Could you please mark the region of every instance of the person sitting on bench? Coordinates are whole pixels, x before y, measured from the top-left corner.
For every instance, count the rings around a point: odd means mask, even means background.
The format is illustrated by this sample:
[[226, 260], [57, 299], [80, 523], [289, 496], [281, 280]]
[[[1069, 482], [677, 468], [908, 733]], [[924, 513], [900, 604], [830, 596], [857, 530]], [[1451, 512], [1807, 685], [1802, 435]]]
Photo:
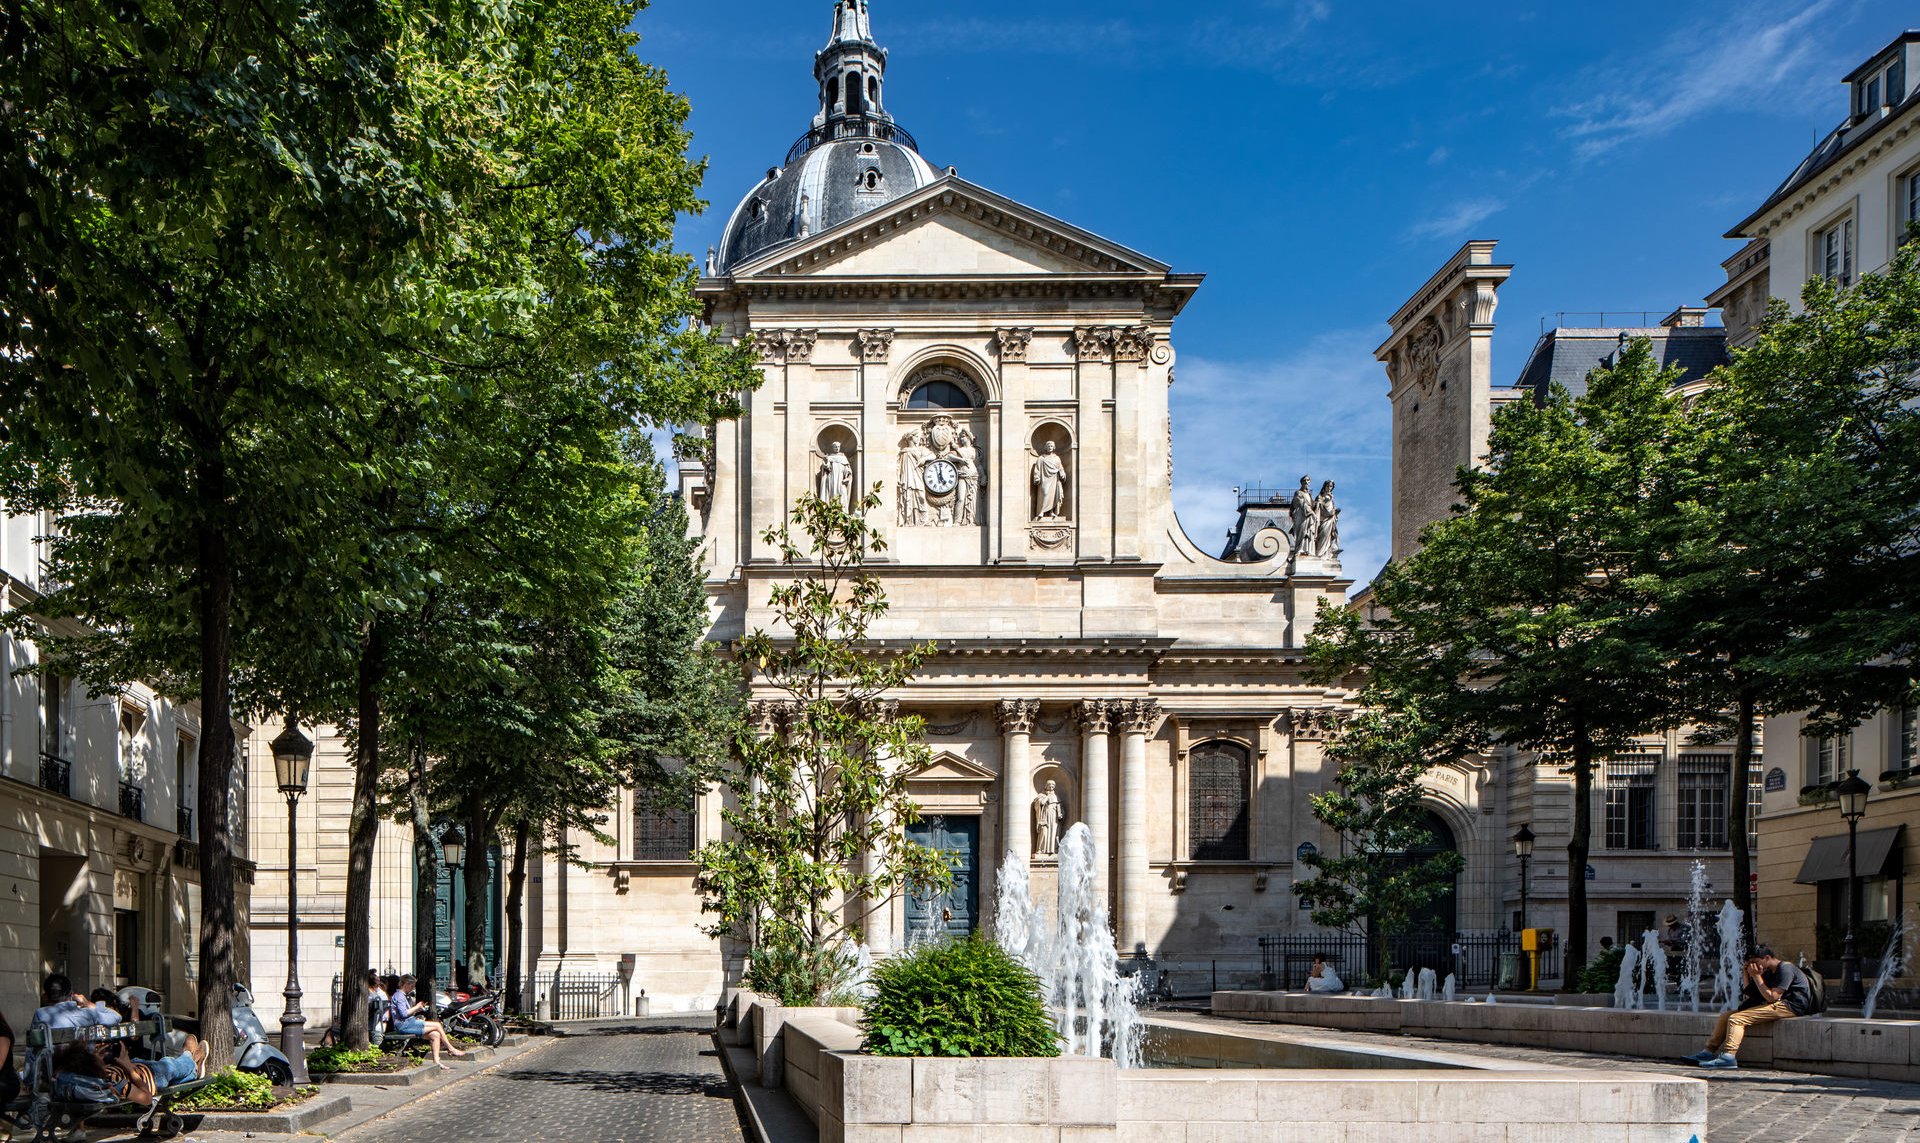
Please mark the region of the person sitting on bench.
[[[54, 1095], [77, 1103], [128, 1101], [149, 1107], [152, 1097], [169, 1086], [200, 1078], [205, 1072], [206, 1048], [197, 1037], [187, 1034], [181, 1055], [149, 1060], [132, 1058], [124, 1041], [109, 1047], [79, 1041], [64, 1045], [52, 1053], [50, 1062]], [[117, 1025], [121, 1018], [116, 1011], [74, 994], [67, 976], [55, 972], [43, 981], [44, 1006], [35, 1012], [33, 1024], [53, 1031]], [[29, 1061], [30, 1073], [36, 1061]]]
[[454, 1048], [443, 1027], [438, 1021], [426, 1019], [420, 1014], [432, 1010], [427, 1001], [415, 1001], [410, 993], [417, 979], [411, 974], [401, 977], [391, 995], [389, 1009], [389, 1035], [394, 1034], [424, 1038], [429, 1045], [433, 1064], [438, 1067], [445, 1067], [440, 1058], [442, 1050], [458, 1059], [466, 1059], [472, 1053]]

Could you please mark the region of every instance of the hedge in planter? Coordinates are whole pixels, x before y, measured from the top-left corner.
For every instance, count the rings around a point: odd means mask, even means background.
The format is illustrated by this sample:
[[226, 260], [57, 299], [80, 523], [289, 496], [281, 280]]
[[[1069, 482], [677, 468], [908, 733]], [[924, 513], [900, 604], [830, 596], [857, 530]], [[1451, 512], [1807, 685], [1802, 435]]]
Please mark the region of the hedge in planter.
[[1055, 1057], [1060, 1050], [1054, 1026], [1043, 1002], [1040, 982], [1033, 972], [998, 945], [977, 935], [961, 940], [925, 946], [876, 965], [872, 972], [873, 994], [863, 1007], [864, 1047], [880, 1056], [984, 1057]]

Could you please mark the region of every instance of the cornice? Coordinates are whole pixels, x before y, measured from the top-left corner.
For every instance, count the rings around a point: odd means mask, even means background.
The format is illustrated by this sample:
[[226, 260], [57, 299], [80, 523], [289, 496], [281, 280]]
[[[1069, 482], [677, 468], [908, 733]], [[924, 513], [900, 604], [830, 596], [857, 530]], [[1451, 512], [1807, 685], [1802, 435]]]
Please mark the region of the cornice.
[[1771, 237], [1774, 232], [1913, 133], [1920, 124], [1920, 101], [1910, 100], [1900, 114], [1886, 118], [1866, 130], [1859, 139], [1840, 152], [1826, 166], [1816, 169], [1798, 186], [1785, 188], [1723, 236], [1729, 239]]

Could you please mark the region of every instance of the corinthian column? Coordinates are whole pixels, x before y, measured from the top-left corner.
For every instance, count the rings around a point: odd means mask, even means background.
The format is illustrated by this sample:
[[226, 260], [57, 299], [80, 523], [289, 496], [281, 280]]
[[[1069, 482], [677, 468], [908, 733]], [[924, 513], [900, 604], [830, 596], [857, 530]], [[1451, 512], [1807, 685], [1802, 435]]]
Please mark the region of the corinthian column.
[[1030, 755], [1030, 736], [1038, 708], [1037, 700], [1008, 699], [1000, 701], [996, 707], [996, 715], [1003, 733], [1002, 790], [1002, 851], [1025, 865], [1031, 860], [1030, 802], [1033, 796]]
[[[901, 903], [886, 892], [880, 892], [864, 903], [867, 911], [863, 926], [869, 951], [877, 957], [892, 952], [894, 937], [894, 915]], [[883, 811], [876, 811], [873, 820], [878, 832], [863, 854], [862, 877], [870, 879], [877, 877], [884, 871], [883, 847], [886, 843], [885, 834], [904, 828]], [[871, 716], [882, 722], [891, 723], [899, 720], [899, 703], [894, 700], [875, 700]], [[877, 766], [890, 775], [895, 761], [883, 746], [876, 755]]]
[[1089, 700], [1081, 703], [1077, 713], [1082, 731], [1083, 819], [1090, 831], [1094, 857], [1094, 899], [1110, 905], [1111, 822], [1109, 757], [1111, 720], [1110, 703], [1104, 700]]
[[1146, 738], [1158, 722], [1162, 711], [1153, 700], [1130, 700], [1116, 704], [1115, 714], [1122, 724], [1123, 738], [1120, 756], [1119, 919], [1117, 938], [1122, 951], [1131, 952], [1147, 940], [1147, 905], [1150, 874], [1146, 806]]

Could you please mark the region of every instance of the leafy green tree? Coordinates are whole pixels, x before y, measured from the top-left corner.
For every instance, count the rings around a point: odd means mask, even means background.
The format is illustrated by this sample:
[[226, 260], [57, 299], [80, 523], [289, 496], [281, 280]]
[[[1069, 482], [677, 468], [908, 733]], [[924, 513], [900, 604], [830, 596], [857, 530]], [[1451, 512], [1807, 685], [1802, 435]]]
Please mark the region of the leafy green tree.
[[1376, 581], [1370, 612], [1325, 609], [1309, 646], [1319, 676], [1336, 680], [1362, 672], [1361, 702], [1393, 710], [1397, 701], [1415, 700], [1433, 729], [1435, 755], [1460, 757], [1500, 744], [1534, 752], [1573, 775], [1572, 826], [1568, 852], [1568, 964], [1585, 961], [1588, 920], [1584, 871], [1590, 853], [1592, 788], [1596, 764], [1651, 728], [1672, 724], [1680, 710], [1664, 651], [1635, 630], [1656, 604], [1644, 577], [1653, 573], [1644, 531], [1645, 502], [1669, 465], [1684, 408], [1670, 390], [1675, 376], [1658, 368], [1645, 341], [1627, 345], [1613, 367], [1594, 371], [1579, 398], [1557, 386], [1544, 401], [1509, 404], [1494, 417], [1487, 464], [1459, 473], [1460, 509], [1423, 531], [1420, 551], [1387, 567]]
[[883, 649], [870, 642], [870, 630], [888, 608], [883, 587], [863, 564], [885, 545], [865, 519], [881, 505], [876, 489], [853, 509], [808, 494], [795, 503], [790, 521], [764, 533], [794, 576], [769, 592], [777, 631], [756, 630], [740, 642], [737, 657], [752, 673], [756, 692], [781, 696], [785, 717], [781, 731], [740, 737], [736, 762], [721, 774], [733, 803], [723, 811], [727, 835], [702, 847], [696, 855], [704, 910], [716, 916], [710, 934], [744, 940], [751, 946], [748, 980], [793, 1004], [822, 1003], [843, 977], [842, 944], [858, 937], [866, 919], [906, 892], [938, 891], [951, 882], [945, 857], [906, 838], [905, 827], [919, 818], [907, 791], [907, 775], [931, 760], [918, 716], [900, 717], [883, 696], [906, 686], [935, 649], [932, 644]]
[[333, 600], [302, 593], [312, 561], [334, 543], [323, 525], [332, 495], [352, 478], [319, 429], [341, 374], [376, 357], [388, 286], [449, 238], [442, 192], [479, 169], [478, 148], [427, 146], [440, 91], [396, 81], [400, 60], [444, 78], [503, 49], [491, 8], [451, 6], [428, 12], [385, 3], [282, 0], [109, 4], [93, 0], [24, 0], [0, 13], [1, 227], [12, 262], [0, 299], [9, 345], [0, 358], [1, 490], [12, 510], [52, 510], [62, 521], [51, 562], [65, 589], [35, 605], [42, 617], [79, 617], [101, 634], [48, 647], [102, 685], [142, 676], [199, 701], [203, 732], [198, 810], [202, 883], [200, 1018], [215, 1057], [230, 1050], [235, 916], [229, 797], [236, 711], [278, 705], [237, 667], [249, 660], [249, 635], [279, 615], [327, 612]]
[[1885, 270], [1844, 291], [1820, 278], [1808, 284], [1799, 316], [1777, 304], [1754, 345], [1737, 352], [1694, 407], [1651, 513], [1651, 543], [1663, 562], [1652, 582], [1658, 599], [1643, 636], [1664, 649], [1682, 686], [1689, 721], [1734, 741], [1727, 828], [1733, 850], [1735, 903], [1752, 918], [1747, 783], [1754, 764], [1757, 719], [1800, 709], [1815, 711], [1814, 729], [1845, 730], [1879, 707], [1907, 700], [1914, 687], [1911, 649], [1920, 637], [1914, 586], [1920, 542], [1920, 381], [1920, 255], [1910, 243]]
[[1449, 890], [1463, 863], [1458, 852], [1418, 853], [1435, 840], [1424, 824], [1427, 812], [1419, 777], [1450, 759], [1432, 750], [1437, 731], [1423, 717], [1417, 702], [1409, 701], [1394, 709], [1369, 708], [1346, 723], [1328, 745], [1328, 756], [1339, 762], [1334, 789], [1310, 797], [1312, 814], [1341, 839], [1338, 853], [1311, 853], [1301, 860], [1316, 873], [1313, 879], [1294, 882], [1294, 891], [1309, 908], [1314, 925], [1352, 932], [1365, 939], [1376, 978], [1383, 980], [1391, 973], [1389, 938], [1408, 929], [1420, 908]]

